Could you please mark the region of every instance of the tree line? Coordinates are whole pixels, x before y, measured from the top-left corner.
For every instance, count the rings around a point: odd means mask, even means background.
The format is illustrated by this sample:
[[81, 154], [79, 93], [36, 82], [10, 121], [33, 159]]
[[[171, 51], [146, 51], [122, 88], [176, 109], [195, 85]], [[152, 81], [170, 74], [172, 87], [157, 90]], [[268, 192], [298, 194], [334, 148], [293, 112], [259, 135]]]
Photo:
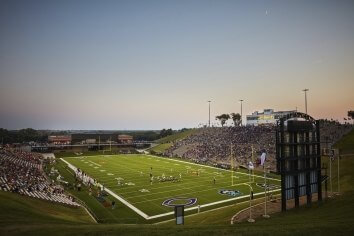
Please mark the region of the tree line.
[[241, 115], [238, 113], [233, 113], [229, 114], [222, 114], [218, 116], [216, 116], [216, 120], [218, 120], [220, 121], [222, 128], [230, 118], [233, 122], [235, 127], [241, 125]]
[[[48, 141], [48, 135], [69, 135], [72, 134], [68, 131], [39, 130], [37, 130], [30, 128], [23, 129], [17, 130], [8, 130], [0, 127], [0, 144], [24, 143], [31, 142], [42, 142], [44, 143]], [[132, 131], [119, 131], [112, 133], [115, 135], [124, 134], [128, 134], [132, 136], [134, 140], [141, 141], [153, 141], [173, 134], [177, 132], [181, 132], [187, 129], [178, 130], [180, 131], [172, 130], [170, 127], [169, 129], [155, 130], [146, 130], [138, 131], [140, 130]]]
[[21, 143], [34, 141], [35, 142], [46, 142], [47, 140], [48, 135], [46, 132], [40, 131], [30, 128], [23, 129], [19, 130], [9, 130], [1, 128], [0, 129], [0, 143], [6, 144], [9, 143]]

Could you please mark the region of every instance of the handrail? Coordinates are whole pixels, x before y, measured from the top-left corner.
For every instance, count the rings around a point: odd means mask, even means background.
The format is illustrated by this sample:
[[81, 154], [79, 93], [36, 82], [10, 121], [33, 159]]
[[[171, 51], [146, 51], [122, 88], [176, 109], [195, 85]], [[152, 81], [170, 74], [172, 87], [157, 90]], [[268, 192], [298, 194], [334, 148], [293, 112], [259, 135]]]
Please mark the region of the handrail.
[[99, 223], [100, 221], [100, 220], [92, 210], [87, 206], [85, 202], [76, 197], [75, 200], [76, 201], [84, 208], [87, 210], [87, 211], [95, 221], [95, 223]]

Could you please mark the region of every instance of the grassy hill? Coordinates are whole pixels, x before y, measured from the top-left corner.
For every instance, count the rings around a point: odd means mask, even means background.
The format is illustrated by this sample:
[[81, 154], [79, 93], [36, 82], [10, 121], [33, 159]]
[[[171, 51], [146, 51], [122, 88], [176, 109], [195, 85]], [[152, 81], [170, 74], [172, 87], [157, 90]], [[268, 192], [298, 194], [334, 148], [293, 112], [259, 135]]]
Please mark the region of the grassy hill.
[[166, 143], [173, 142], [177, 140], [183, 139], [196, 132], [198, 130], [196, 129], [190, 129], [170, 135], [160, 139], [156, 140], [156, 142], [161, 144], [162, 143]]
[[178, 132], [172, 135], [167, 136], [163, 138], [157, 140], [155, 141], [159, 144], [148, 150], [151, 151], [152, 153], [156, 153], [158, 154], [162, 153], [167, 149], [172, 146], [175, 141], [183, 139], [196, 132], [197, 132], [197, 129], [188, 129], [188, 130], [180, 132]]
[[162, 154], [160, 153], [162, 153], [173, 145], [173, 143], [171, 142], [167, 142], [169, 143], [165, 143], [159, 144], [149, 149], [150, 153]]
[[33, 224], [38, 224], [57, 223], [64, 224], [91, 223], [95, 222], [92, 219], [83, 208], [66, 207], [60, 204], [54, 203], [12, 193], [0, 191], [0, 224], [1, 228], [11, 224], [24, 224], [28, 225]]
[[354, 129], [353, 129], [340, 140], [334, 145], [335, 148], [340, 149], [341, 152], [344, 153], [354, 153]]

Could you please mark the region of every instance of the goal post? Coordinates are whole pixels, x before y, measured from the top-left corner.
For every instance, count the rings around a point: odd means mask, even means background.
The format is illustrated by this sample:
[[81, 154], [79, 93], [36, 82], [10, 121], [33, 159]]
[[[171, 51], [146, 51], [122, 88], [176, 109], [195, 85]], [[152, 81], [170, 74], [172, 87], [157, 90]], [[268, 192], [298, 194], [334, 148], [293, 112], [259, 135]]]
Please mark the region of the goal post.
[[234, 184], [234, 174], [233, 176], [234, 172], [234, 166], [233, 162], [234, 164], [233, 157], [233, 146], [231, 143], [230, 150], [230, 161], [231, 177], [231, 186], [235, 185]]
[[233, 149], [234, 147], [232, 143], [230, 146], [230, 163], [231, 179], [231, 186], [234, 186], [234, 181], [235, 177], [236, 179], [239, 177], [235, 176], [236, 164], [236, 163], [234, 159], [234, 151]]
[[[251, 153], [252, 151], [251, 155], [251, 159], [253, 166], [255, 164], [254, 161], [254, 148], [252, 144], [251, 146], [251, 151], [252, 149]], [[252, 174], [252, 183], [254, 183], [254, 168], [251, 170]]]

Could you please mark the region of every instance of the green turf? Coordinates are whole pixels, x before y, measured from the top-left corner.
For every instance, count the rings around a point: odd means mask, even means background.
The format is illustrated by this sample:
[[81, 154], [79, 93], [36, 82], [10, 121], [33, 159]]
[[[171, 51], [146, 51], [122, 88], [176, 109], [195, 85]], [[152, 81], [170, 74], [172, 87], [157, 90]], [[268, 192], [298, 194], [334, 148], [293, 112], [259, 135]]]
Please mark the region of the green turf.
[[[94, 188], [92, 195], [89, 195], [88, 188], [83, 185], [81, 191], [76, 191], [78, 190], [71, 187], [66, 187], [65, 186], [65, 190], [76, 197], [85, 203], [87, 208], [93, 213], [99, 223], [120, 223], [129, 224], [144, 223], [145, 221], [144, 219], [119, 202], [120, 201], [116, 201], [116, 207], [114, 210], [109, 207], [106, 207], [98, 201], [95, 197], [97, 194], [97, 189]], [[54, 166], [60, 173], [64, 180], [70, 183], [70, 186], [75, 182], [74, 173], [63, 161], [58, 161]], [[110, 196], [105, 198], [107, 202], [111, 202], [114, 198]], [[49, 170], [51, 167], [49, 165]]]
[[[235, 172], [234, 186], [231, 186], [231, 172], [227, 170], [218, 169], [206, 166], [202, 166], [184, 162], [178, 162], [174, 160], [145, 155], [118, 155], [102, 156], [72, 157], [68, 157], [64, 159], [82, 170], [102, 184], [126, 200], [145, 213], [150, 216], [171, 212], [173, 208], [161, 205], [163, 201], [172, 198], [180, 197], [189, 198], [198, 198], [197, 204], [202, 205], [232, 198], [231, 196], [219, 194], [219, 190], [224, 189], [239, 190], [242, 195], [249, 195], [249, 187], [243, 184], [249, 181], [249, 176], [242, 172]], [[157, 176], [162, 177], [163, 175], [176, 177], [180, 182], [160, 182], [156, 180]], [[264, 190], [254, 183], [252, 184], [255, 194]], [[255, 182], [260, 183], [264, 182], [263, 176], [256, 176]], [[150, 182], [150, 174], [151, 166], [154, 180], [151, 186]], [[279, 181], [270, 180], [270, 183], [279, 185]], [[120, 182], [122, 186], [118, 186], [118, 182], [117, 178], [123, 178]], [[212, 182], [215, 176], [216, 183]], [[149, 192], [142, 192], [143, 189]], [[199, 177], [197, 174], [199, 170]]]

